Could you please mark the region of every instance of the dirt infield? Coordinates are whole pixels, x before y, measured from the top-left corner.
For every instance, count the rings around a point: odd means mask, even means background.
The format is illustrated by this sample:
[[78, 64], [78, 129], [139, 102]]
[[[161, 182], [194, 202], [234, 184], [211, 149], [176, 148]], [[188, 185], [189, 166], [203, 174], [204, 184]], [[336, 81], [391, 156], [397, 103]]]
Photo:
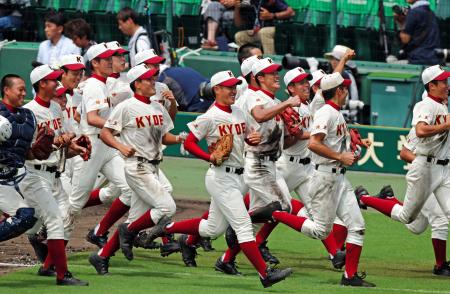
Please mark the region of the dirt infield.
[[[24, 235], [0, 244], [0, 275], [19, 269], [25, 266], [29, 266], [38, 263], [33, 250], [26, 236]], [[89, 229], [96, 225], [106, 212], [109, 207], [103, 206], [91, 207], [83, 210], [82, 215], [76, 222], [76, 229], [67, 247], [67, 252], [72, 252], [93, 251], [98, 247], [87, 242], [85, 237]], [[174, 219], [179, 220], [188, 218], [199, 217], [208, 209], [209, 203], [205, 201], [176, 200], [177, 208], [177, 212]], [[124, 222], [124, 218], [117, 223]]]

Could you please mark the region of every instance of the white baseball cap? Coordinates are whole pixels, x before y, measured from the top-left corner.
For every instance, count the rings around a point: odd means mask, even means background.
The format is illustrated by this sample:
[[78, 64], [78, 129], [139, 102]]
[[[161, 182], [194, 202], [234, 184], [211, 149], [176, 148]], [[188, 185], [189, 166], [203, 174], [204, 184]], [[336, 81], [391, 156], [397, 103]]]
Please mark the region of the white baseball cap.
[[321, 89], [324, 91], [331, 89], [332, 89], [341, 85], [348, 87], [351, 83], [351, 79], [344, 79], [340, 73], [336, 72], [322, 77], [320, 84]]
[[[341, 45], [336, 45], [331, 52], [326, 53], [325, 52], [324, 57], [328, 59], [334, 58], [338, 60], [342, 59], [348, 49], [350, 49], [351, 48]], [[348, 60], [345, 64], [351, 68], [356, 68], [356, 64], [354, 61], [350, 60]]]
[[109, 49], [113, 50], [117, 53], [122, 54], [129, 54], [129, 51], [122, 48], [119, 42], [115, 41], [113, 41], [106, 43], [106, 44]]
[[294, 83], [302, 81], [305, 79], [310, 80], [312, 79], [312, 75], [306, 72], [303, 68], [299, 67], [297, 67], [293, 69], [288, 71], [285, 75], [284, 78], [284, 82], [287, 87], [290, 83]]
[[450, 76], [450, 72], [443, 70], [441, 66], [439, 65], [435, 65], [425, 69], [422, 73], [422, 80], [424, 85], [425, 85], [432, 81], [441, 81], [449, 78]]
[[263, 58], [254, 63], [252, 67], [252, 72], [255, 77], [259, 72], [267, 73], [271, 73], [282, 70], [282, 65], [274, 63], [272, 59], [270, 58]]
[[59, 68], [60, 67], [64, 67], [70, 70], [77, 71], [75, 70], [85, 69], [85, 67], [84, 60], [82, 56], [73, 54], [68, 54], [70, 55], [65, 55], [61, 57], [58, 63]]
[[44, 64], [33, 69], [30, 74], [30, 80], [32, 84], [34, 84], [39, 81], [42, 80], [56, 80], [63, 74], [63, 70], [56, 70], [52, 68], [48, 65]]
[[252, 71], [252, 67], [255, 63], [256, 62], [261, 59], [261, 57], [256, 55], [249, 57], [244, 60], [241, 65], [241, 72], [244, 77], [251, 73]]
[[312, 73], [312, 78], [309, 82], [311, 87], [316, 84], [320, 86], [320, 83], [321, 79], [327, 74], [321, 69], [317, 70]]
[[108, 48], [107, 44], [103, 42], [103, 43], [93, 45], [87, 50], [86, 55], [89, 61], [91, 61], [95, 58], [108, 58], [115, 54], [117, 52], [116, 51], [109, 48]]
[[149, 67], [145, 64], [140, 64], [134, 67], [133, 67], [128, 71], [127, 76], [129, 83], [131, 83], [138, 79], [148, 79], [158, 74], [159, 70], [160, 69], [155, 68], [151, 68]]
[[228, 70], [229, 71], [222, 71], [218, 72], [211, 77], [211, 82], [210, 80], [211, 87], [217, 86], [218, 85], [227, 87], [231, 87], [242, 83], [242, 80], [239, 79], [234, 76], [232, 72]]
[[155, 50], [153, 49], [146, 49], [148, 50], [141, 51], [136, 54], [134, 58], [134, 61], [135, 65], [142, 64], [140, 63], [153, 64], [158, 64], [163, 63], [167, 60], [166, 59], [156, 54]]

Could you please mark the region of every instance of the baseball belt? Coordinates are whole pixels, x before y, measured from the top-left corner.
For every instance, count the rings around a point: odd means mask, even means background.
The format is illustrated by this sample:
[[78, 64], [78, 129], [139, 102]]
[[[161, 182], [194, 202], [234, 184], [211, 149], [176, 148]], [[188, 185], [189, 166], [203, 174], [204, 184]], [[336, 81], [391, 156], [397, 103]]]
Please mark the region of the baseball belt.
[[334, 167], [322, 165], [316, 165], [315, 168], [316, 170], [321, 171], [337, 174], [345, 174], [347, 170], [345, 167]]
[[294, 156], [290, 156], [289, 159], [290, 162], [298, 163], [301, 164], [306, 165], [310, 163], [311, 162], [311, 158], [307, 157], [303, 158], [301, 158]]

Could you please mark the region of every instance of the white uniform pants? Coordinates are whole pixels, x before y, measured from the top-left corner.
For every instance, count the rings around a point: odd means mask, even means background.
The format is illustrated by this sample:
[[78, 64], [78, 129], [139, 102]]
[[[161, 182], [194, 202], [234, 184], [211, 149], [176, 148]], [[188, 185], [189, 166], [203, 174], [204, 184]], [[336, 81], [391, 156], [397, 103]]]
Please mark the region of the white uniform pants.
[[135, 158], [128, 158], [125, 163], [125, 176], [127, 182], [133, 191], [131, 201], [131, 205], [129, 215], [127, 222], [130, 223], [136, 220], [148, 210], [151, 209], [151, 217], [154, 224], [158, 223], [162, 216], [172, 217], [176, 211], [176, 205], [172, 197], [160, 182], [159, 173], [159, 167], [149, 163], [138, 162]]
[[391, 213], [391, 218], [406, 224], [413, 222], [417, 218], [425, 203], [433, 192], [445, 216], [450, 220], [450, 169], [448, 165], [446, 166], [439, 165], [432, 163], [428, 163], [426, 157], [418, 155], [411, 165], [406, 177], [407, 183], [407, 189], [403, 205], [395, 205]]
[[[35, 208], [36, 216], [41, 219], [47, 230], [47, 239], [52, 240], [65, 239], [63, 219], [63, 214], [60, 210], [58, 203], [53, 194], [55, 183], [55, 173], [51, 173], [43, 170], [37, 170], [32, 167], [28, 167], [28, 172], [26, 176], [19, 185], [21, 191], [25, 198], [26, 204], [30, 207]], [[40, 226], [37, 223], [35, 227]]]
[[209, 211], [209, 215], [207, 220], [201, 220], [199, 227], [199, 232], [200, 236], [214, 238], [224, 233], [229, 224], [236, 233], [237, 237], [239, 243], [247, 242], [255, 240], [251, 221], [243, 200], [243, 194], [247, 189], [242, 176], [235, 173], [227, 173], [224, 166], [220, 167], [212, 167], [206, 172], [205, 182], [206, 188], [211, 197], [211, 201]]
[[310, 185], [309, 192], [311, 199], [311, 209], [312, 219], [307, 219], [304, 223], [301, 230], [303, 233], [313, 238], [326, 239], [332, 230], [334, 220], [338, 217], [342, 220], [348, 231], [346, 242], [361, 246], [363, 245], [365, 225], [363, 218], [351, 185], [344, 175], [323, 171], [314, 170]]
[[0, 211], [4, 213], [6, 213], [11, 216], [15, 216], [17, 209], [22, 208], [28, 207], [21, 195], [17, 192], [13, 186], [4, 185], [0, 185]]
[[257, 209], [264, 207], [273, 202], [278, 201], [281, 203], [283, 209], [290, 211], [291, 209], [291, 197], [287, 186], [279, 173], [277, 173], [275, 162], [273, 161], [256, 158], [254, 158], [252, 153], [247, 153], [245, 160], [244, 181], [248, 186], [250, 193], [250, 206], [249, 213]]

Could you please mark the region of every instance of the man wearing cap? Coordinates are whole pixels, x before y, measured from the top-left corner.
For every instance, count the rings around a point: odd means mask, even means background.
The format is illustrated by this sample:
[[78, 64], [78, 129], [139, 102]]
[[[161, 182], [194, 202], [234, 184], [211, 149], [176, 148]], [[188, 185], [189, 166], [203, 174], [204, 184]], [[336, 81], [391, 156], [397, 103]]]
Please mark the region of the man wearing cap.
[[[134, 97], [118, 105], [113, 111], [105, 123], [100, 135], [102, 141], [109, 146], [118, 150], [125, 159], [125, 174], [127, 182], [133, 190], [130, 212], [127, 222], [123, 223], [100, 251], [91, 255], [89, 261], [101, 275], [108, 273], [108, 260], [120, 247], [128, 260], [133, 260], [133, 242], [139, 231], [154, 226], [162, 226], [170, 222], [170, 217], [176, 212], [176, 206], [172, 197], [160, 183], [158, 173], [162, 155], [160, 151], [163, 143], [167, 145], [182, 143], [181, 137], [173, 135], [169, 132], [173, 127], [173, 123], [169, 115], [162, 105], [150, 101], [150, 96], [155, 94], [155, 81], [157, 77], [158, 69], [150, 68], [145, 64], [141, 64], [132, 68], [127, 75], [131, 88], [134, 92]], [[118, 133], [121, 137], [120, 141], [114, 138]]]
[[[63, 218], [67, 218], [66, 211], [61, 211], [58, 205], [58, 200], [54, 197], [53, 192], [58, 180], [59, 167], [64, 165], [65, 157], [61, 155], [63, 149], [67, 148], [67, 157], [84, 154], [86, 150], [71, 140], [76, 136], [72, 133], [65, 133], [63, 126], [64, 117], [60, 106], [55, 102], [50, 100], [56, 95], [57, 80], [64, 72], [53, 70], [48, 64], [34, 68], [30, 75], [31, 82], [36, 93], [36, 97], [24, 106], [32, 111], [36, 117], [37, 131], [42, 128], [51, 128], [57, 137], [54, 144], [60, 149], [53, 152], [48, 159], [42, 160], [35, 159], [26, 161], [26, 165], [28, 172], [24, 179], [19, 185], [26, 201], [30, 206], [35, 208], [40, 218], [47, 229], [47, 236], [48, 256], [37, 273], [42, 276], [50, 276], [55, 275], [52, 266], [56, 271], [57, 285], [88, 285], [88, 283], [74, 278], [67, 268], [67, 262], [65, 250], [65, 243], [68, 239], [68, 232], [64, 225]], [[59, 197], [67, 199], [67, 195], [64, 195], [62, 188]]]
[[280, 187], [277, 181], [277, 177], [281, 177], [276, 172], [275, 162], [281, 154], [284, 124], [278, 115], [288, 107], [296, 106], [300, 105], [300, 97], [291, 97], [282, 103], [274, 96], [280, 87], [278, 70], [281, 70], [281, 65], [275, 63], [269, 58], [265, 58], [257, 61], [252, 67], [252, 72], [256, 82], [260, 88], [255, 94], [247, 96], [244, 111], [251, 116], [259, 125], [262, 138], [260, 144], [255, 146], [250, 145], [246, 145], [245, 149], [245, 164], [244, 179], [250, 190], [250, 206], [249, 210], [251, 214], [256, 210], [263, 209], [272, 203], [277, 202], [281, 204], [283, 209], [290, 210], [291, 206], [290, 201], [291, 198], [287, 187]]
[[242, 77], [237, 77], [242, 80], [242, 84], [246, 83], [246, 88], [241, 90], [240, 95], [237, 95], [235, 105], [242, 109], [245, 109], [245, 104], [247, 100], [247, 96], [253, 94], [260, 89], [259, 88], [254, 76], [252, 73], [252, 66], [262, 57], [255, 55], [243, 60], [241, 65], [241, 69]]
[[247, 78], [248, 74], [251, 73], [251, 67], [254, 63], [248, 63], [247, 66], [242, 66], [243, 62], [247, 59], [253, 56], [258, 56], [262, 58], [263, 54], [260, 48], [253, 44], [248, 43], [239, 47], [237, 54], [237, 58], [240, 65], [241, 69], [242, 76], [239, 76], [238, 79], [242, 80], [242, 84], [237, 86], [237, 91], [236, 100], [238, 100], [244, 92], [248, 89], [248, 85], [250, 84], [250, 78]]
[[[284, 143], [284, 148], [280, 157], [276, 163], [277, 171], [282, 177], [290, 191], [294, 191], [305, 206], [300, 215], [306, 215], [311, 216], [311, 199], [308, 190], [314, 168], [314, 166], [311, 161], [311, 152], [308, 148], [308, 144], [313, 120], [308, 103], [310, 87], [309, 81], [314, 77], [310, 74], [306, 73], [303, 68], [297, 67], [287, 72], [284, 78], [284, 82], [291, 97], [296, 96], [300, 97], [302, 104], [298, 107], [293, 107], [299, 114], [301, 126], [303, 131], [300, 137], [290, 136], [285, 136]], [[345, 262], [345, 253], [337, 247], [333, 234], [330, 234], [326, 239], [322, 240], [330, 256], [331, 262], [335, 268], [342, 268]]]
[[118, 105], [121, 102], [131, 97], [132, 97], [133, 93], [129, 86], [129, 84], [126, 75], [126, 71], [129, 66], [126, 60], [126, 56], [130, 52], [124, 49], [123, 49], [117, 41], [113, 41], [107, 43], [108, 48], [117, 52], [112, 56], [112, 73], [108, 77], [106, 83], [108, 94], [111, 100], [111, 106], [114, 107]]
[[[75, 216], [79, 215], [83, 207], [91, 200], [90, 197], [94, 196], [101, 201], [99, 193], [89, 195], [94, 186], [98, 173], [101, 172], [113, 184], [120, 190], [121, 194], [115, 210], [118, 216], [110, 218], [116, 220], [122, 216], [124, 211], [128, 211], [132, 194], [131, 190], [126, 182], [123, 170], [124, 162], [116, 150], [105, 145], [99, 138], [99, 133], [110, 113], [111, 105], [106, 86], [107, 77], [112, 73], [112, 56], [117, 52], [108, 47], [105, 42], [90, 47], [86, 54], [91, 65], [93, 74], [86, 82], [83, 91], [82, 101], [80, 107], [81, 111], [80, 132], [88, 136], [92, 144], [92, 151], [91, 158], [87, 161], [83, 161], [80, 165], [74, 168], [74, 174], [72, 180], [72, 191], [70, 195], [71, 215], [73, 221]], [[106, 231], [114, 221], [106, 226]]]
[[438, 64], [425, 69], [422, 74], [422, 78], [428, 97], [417, 103], [414, 108], [413, 113], [412, 126], [415, 130], [418, 140], [415, 151], [416, 156], [409, 169], [406, 178], [408, 185], [403, 205], [394, 198], [387, 200], [374, 197], [363, 196], [359, 199], [366, 205], [372, 207], [395, 220], [407, 224], [413, 222], [417, 217], [429, 197], [433, 192], [445, 216], [450, 219], [450, 204], [448, 200], [450, 181], [448, 164], [450, 155], [449, 150], [450, 141], [448, 134], [450, 127], [450, 118], [445, 102], [448, 98], [448, 80], [450, 72], [444, 71]]
[[325, 106], [325, 101], [321, 93], [322, 93], [321, 89], [320, 88], [320, 83], [321, 79], [327, 74], [322, 70], [320, 69], [313, 72], [312, 73], [312, 78], [309, 82], [310, 86], [310, 95], [311, 101], [309, 107], [312, 117], [313, 117], [317, 110], [323, 106], [324, 104]]
[[[328, 237], [331, 232], [336, 215], [342, 220], [348, 229], [348, 233], [346, 241], [346, 250], [345, 271], [341, 281], [341, 285], [363, 287], [372, 287], [376, 285], [365, 281], [357, 274], [357, 270], [364, 237], [365, 224], [351, 185], [345, 177], [346, 167], [356, 163], [356, 156], [350, 150], [350, 138], [346, 122], [339, 110], [344, 105], [351, 81], [343, 78], [339, 72], [322, 77], [321, 86], [326, 104], [316, 112], [312, 126], [308, 148], [313, 152], [312, 160], [316, 165], [312, 175], [308, 191], [311, 201], [311, 219], [292, 215], [285, 212], [277, 211], [273, 213], [273, 218], [299, 231], [312, 238], [324, 239]], [[362, 141], [367, 148], [371, 143], [367, 140]]]

